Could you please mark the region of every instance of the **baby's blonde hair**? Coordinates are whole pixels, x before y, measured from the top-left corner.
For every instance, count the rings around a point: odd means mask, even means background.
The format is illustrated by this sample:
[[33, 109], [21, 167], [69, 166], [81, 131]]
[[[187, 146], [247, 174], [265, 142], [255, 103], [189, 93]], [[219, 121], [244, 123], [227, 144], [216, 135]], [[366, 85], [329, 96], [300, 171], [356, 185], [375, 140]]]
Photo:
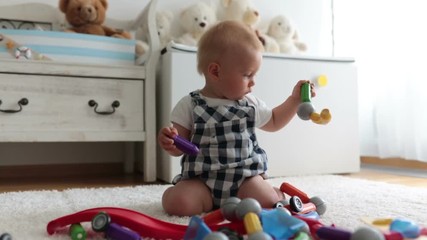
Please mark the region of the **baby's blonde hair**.
[[261, 42], [253, 29], [246, 25], [237, 21], [224, 21], [215, 25], [206, 32], [202, 36], [198, 43], [197, 59], [198, 61], [197, 69], [200, 74], [203, 74], [208, 67], [210, 63], [220, 60], [227, 51], [234, 50], [237, 48], [250, 48], [262, 51], [263, 47]]

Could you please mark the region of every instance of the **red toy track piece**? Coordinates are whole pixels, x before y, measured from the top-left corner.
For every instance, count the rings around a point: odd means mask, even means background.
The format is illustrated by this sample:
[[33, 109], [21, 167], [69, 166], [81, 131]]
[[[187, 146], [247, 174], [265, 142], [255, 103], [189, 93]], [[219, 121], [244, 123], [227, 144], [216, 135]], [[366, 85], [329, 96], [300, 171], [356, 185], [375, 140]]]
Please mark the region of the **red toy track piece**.
[[[95, 215], [102, 211], [108, 213], [114, 222], [120, 225], [128, 228], [138, 233], [143, 237], [146, 237], [160, 239], [170, 239], [175, 240], [183, 239], [188, 226], [170, 223], [151, 217], [142, 213], [127, 209], [112, 207], [101, 207], [99, 208], [94, 208], [85, 210], [58, 218], [49, 222], [47, 226], [47, 231], [49, 235], [51, 235], [69, 225], [80, 222], [90, 222]], [[229, 223], [212, 225], [208, 226], [214, 231], [221, 227], [228, 227], [237, 231], [241, 234], [245, 234], [245, 230], [243, 224], [240, 222]]]

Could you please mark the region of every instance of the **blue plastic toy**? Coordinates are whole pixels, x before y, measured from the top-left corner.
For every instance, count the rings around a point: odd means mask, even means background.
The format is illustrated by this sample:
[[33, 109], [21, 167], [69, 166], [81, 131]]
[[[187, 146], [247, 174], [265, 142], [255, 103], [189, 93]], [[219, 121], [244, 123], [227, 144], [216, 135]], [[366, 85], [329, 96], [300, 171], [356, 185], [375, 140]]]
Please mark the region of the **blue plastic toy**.
[[205, 238], [208, 234], [212, 232], [211, 230], [200, 217], [196, 216], [193, 216], [190, 220], [190, 222], [184, 236], [184, 240], [201, 240]]
[[395, 231], [400, 233], [406, 238], [417, 238], [420, 236], [421, 232], [421, 228], [414, 221], [405, 219], [396, 219], [392, 221], [390, 225], [390, 229], [391, 231]]
[[276, 239], [289, 239], [302, 229], [307, 227], [307, 224], [303, 221], [288, 214], [284, 209], [280, 208], [276, 208], [271, 210], [263, 210], [260, 215], [263, 226], [264, 232], [268, 233]]

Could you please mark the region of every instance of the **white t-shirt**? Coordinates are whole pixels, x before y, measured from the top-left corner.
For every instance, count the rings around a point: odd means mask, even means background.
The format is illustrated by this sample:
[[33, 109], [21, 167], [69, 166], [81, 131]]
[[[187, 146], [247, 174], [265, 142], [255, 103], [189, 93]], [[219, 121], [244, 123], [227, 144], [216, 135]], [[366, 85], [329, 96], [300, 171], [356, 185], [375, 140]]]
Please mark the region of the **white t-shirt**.
[[[192, 112], [194, 107], [192, 101], [191, 95], [186, 95], [178, 102], [172, 111], [171, 116], [171, 121], [178, 124], [191, 131], [192, 131], [194, 121]], [[250, 106], [254, 106], [255, 110], [255, 127], [259, 128], [263, 126], [271, 119], [272, 113], [272, 109], [267, 106], [264, 101], [261, 100], [255, 96], [250, 94], [246, 94], [245, 98]], [[207, 105], [211, 107], [221, 106], [219, 105], [237, 106], [238, 102], [233, 100], [213, 98], [206, 97], [199, 93], [201, 98], [206, 101]]]

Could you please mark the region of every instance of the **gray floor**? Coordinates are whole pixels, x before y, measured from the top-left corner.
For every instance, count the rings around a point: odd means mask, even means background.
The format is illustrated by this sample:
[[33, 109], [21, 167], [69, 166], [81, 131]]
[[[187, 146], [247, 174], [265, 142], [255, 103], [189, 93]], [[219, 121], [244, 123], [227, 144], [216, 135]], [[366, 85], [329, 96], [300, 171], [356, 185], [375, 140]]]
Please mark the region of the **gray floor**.
[[427, 178], [427, 171], [425, 170], [421, 170], [413, 169], [388, 167], [384, 166], [380, 166], [372, 164], [367, 164], [361, 163], [361, 168], [369, 170], [381, 171], [387, 173], [399, 175], [408, 176], [414, 177]]

